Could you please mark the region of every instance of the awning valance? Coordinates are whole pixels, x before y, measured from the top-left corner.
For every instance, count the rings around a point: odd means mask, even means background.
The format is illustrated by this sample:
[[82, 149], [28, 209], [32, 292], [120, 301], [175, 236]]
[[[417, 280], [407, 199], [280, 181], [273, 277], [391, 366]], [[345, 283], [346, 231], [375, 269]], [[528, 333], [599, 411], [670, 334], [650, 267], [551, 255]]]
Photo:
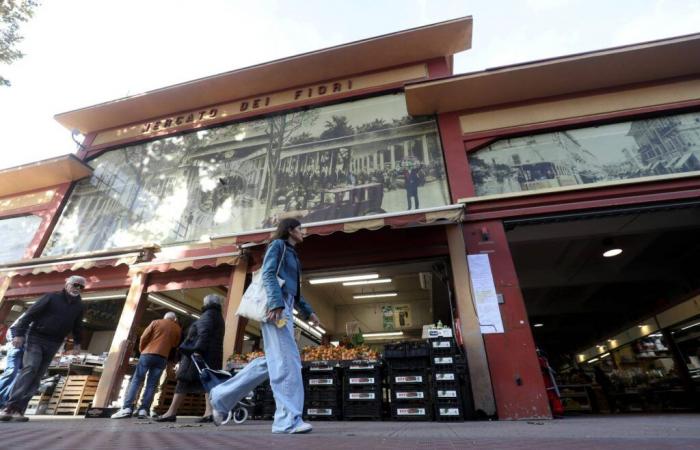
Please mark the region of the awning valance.
[[13, 277], [19, 275], [32, 275], [45, 274], [57, 272], [64, 272], [106, 267], [124, 265], [131, 265], [138, 261], [142, 255], [141, 251], [127, 254], [88, 258], [65, 259], [65, 260], [14, 266], [0, 269], [0, 276]]
[[[376, 230], [387, 226], [395, 228], [436, 224], [461, 222], [464, 214], [464, 205], [457, 204], [440, 207], [428, 208], [398, 213], [390, 213], [320, 222], [304, 224], [307, 235], [327, 235], [338, 232], [352, 233], [361, 230]], [[274, 228], [210, 237], [212, 245], [217, 247], [232, 244], [239, 245], [247, 243], [258, 243], [267, 241], [271, 238]]]
[[188, 269], [198, 269], [206, 267], [218, 267], [222, 265], [226, 265], [233, 266], [237, 265], [242, 255], [238, 252], [233, 253], [225, 253], [187, 258], [154, 260], [147, 262], [132, 265], [130, 269], [130, 273], [148, 273], [157, 272], [180, 271]]

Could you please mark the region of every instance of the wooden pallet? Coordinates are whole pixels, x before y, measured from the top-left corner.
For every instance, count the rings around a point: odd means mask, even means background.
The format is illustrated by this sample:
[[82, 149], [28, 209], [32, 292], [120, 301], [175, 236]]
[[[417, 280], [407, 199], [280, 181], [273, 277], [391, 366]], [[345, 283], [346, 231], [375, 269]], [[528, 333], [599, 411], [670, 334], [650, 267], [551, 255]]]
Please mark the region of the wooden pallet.
[[57, 382], [56, 386], [50, 399], [46, 410], [44, 414], [50, 415], [54, 415], [57, 407], [60, 401], [61, 393], [65, 384], [66, 380], [66, 376], [61, 376]]
[[[99, 380], [99, 376], [91, 375], [71, 375], [67, 377], [55, 404], [54, 415], [83, 415], [90, 406], [95, 394]], [[54, 397], [52, 397], [52, 402], [54, 401]]]
[[42, 393], [38, 393], [32, 397], [25, 411], [25, 415], [45, 414], [52, 397], [53, 396]]

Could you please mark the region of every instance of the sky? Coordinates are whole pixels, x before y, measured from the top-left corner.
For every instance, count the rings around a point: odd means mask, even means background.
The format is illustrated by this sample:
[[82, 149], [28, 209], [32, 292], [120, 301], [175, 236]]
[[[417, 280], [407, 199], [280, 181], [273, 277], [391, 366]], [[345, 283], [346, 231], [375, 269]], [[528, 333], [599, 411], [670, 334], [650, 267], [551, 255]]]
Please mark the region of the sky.
[[455, 55], [454, 73], [473, 72], [495, 67], [700, 32], [700, 0], [296, 0], [200, 0], [196, 2], [175, 0], [43, 0], [34, 17], [21, 29], [25, 38], [19, 47], [27, 56], [11, 65], [0, 65], [0, 73], [12, 81], [12, 87], [0, 89], [0, 169], [77, 151], [70, 132], [52, 118], [56, 114], [191, 80], [327, 47], [469, 15], [474, 19], [472, 49]]

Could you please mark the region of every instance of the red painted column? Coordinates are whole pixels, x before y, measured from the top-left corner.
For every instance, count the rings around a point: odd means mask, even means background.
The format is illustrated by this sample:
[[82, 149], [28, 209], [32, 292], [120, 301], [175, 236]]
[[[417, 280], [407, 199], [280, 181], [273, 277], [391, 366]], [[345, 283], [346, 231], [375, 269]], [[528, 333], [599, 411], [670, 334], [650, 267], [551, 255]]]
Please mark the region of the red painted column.
[[445, 165], [453, 203], [454, 204], [458, 199], [475, 196], [471, 174], [469, 169], [467, 156], [462, 138], [462, 133], [458, 113], [447, 113], [439, 115], [438, 122], [445, 160]]
[[536, 355], [535, 345], [523, 299], [504, 228], [501, 221], [485, 221], [464, 224], [464, 235], [469, 254], [485, 253], [489, 255], [496, 291], [504, 296], [504, 302], [500, 307], [505, 333], [484, 335], [486, 350], [499, 420], [516, 420], [538, 418], [552, 418], [542, 376]]

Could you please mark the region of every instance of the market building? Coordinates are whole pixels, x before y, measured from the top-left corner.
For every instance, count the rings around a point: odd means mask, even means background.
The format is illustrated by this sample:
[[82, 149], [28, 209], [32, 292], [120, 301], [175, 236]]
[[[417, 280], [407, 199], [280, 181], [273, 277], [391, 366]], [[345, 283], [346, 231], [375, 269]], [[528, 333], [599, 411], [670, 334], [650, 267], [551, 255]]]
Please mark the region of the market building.
[[68, 272], [86, 277], [87, 358], [74, 369], [92, 375], [95, 385], [91, 405], [102, 409], [117, 401], [140, 331], [165, 310], [175, 311], [185, 325], [197, 318], [207, 292], [225, 295], [226, 355], [260, 348], [260, 329], [234, 314], [251, 273], [260, 267], [266, 241], [279, 218], [298, 217], [309, 234], [301, 248], [305, 296], [321, 317], [322, 329], [298, 321], [301, 345], [315, 346], [361, 334], [372, 348], [421, 339], [428, 326], [440, 322], [451, 328], [467, 364], [460, 417], [496, 416], [504, 420], [553, 417], [536, 347], [544, 351], [558, 370], [565, 407], [583, 411], [696, 409], [700, 364], [700, 301], [696, 266], [700, 156], [700, 62], [687, 56], [700, 51], [700, 34], [452, 76], [452, 56], [471, 47], [472, 18], [467, 17], [291, 57], [57, 115], [59, 123], [86, 136], [78, 153], [0, 172], [0, 231], [13, 242], [1, 259], [0, 322], [8, 324], [38, 295], [60, 289]]

